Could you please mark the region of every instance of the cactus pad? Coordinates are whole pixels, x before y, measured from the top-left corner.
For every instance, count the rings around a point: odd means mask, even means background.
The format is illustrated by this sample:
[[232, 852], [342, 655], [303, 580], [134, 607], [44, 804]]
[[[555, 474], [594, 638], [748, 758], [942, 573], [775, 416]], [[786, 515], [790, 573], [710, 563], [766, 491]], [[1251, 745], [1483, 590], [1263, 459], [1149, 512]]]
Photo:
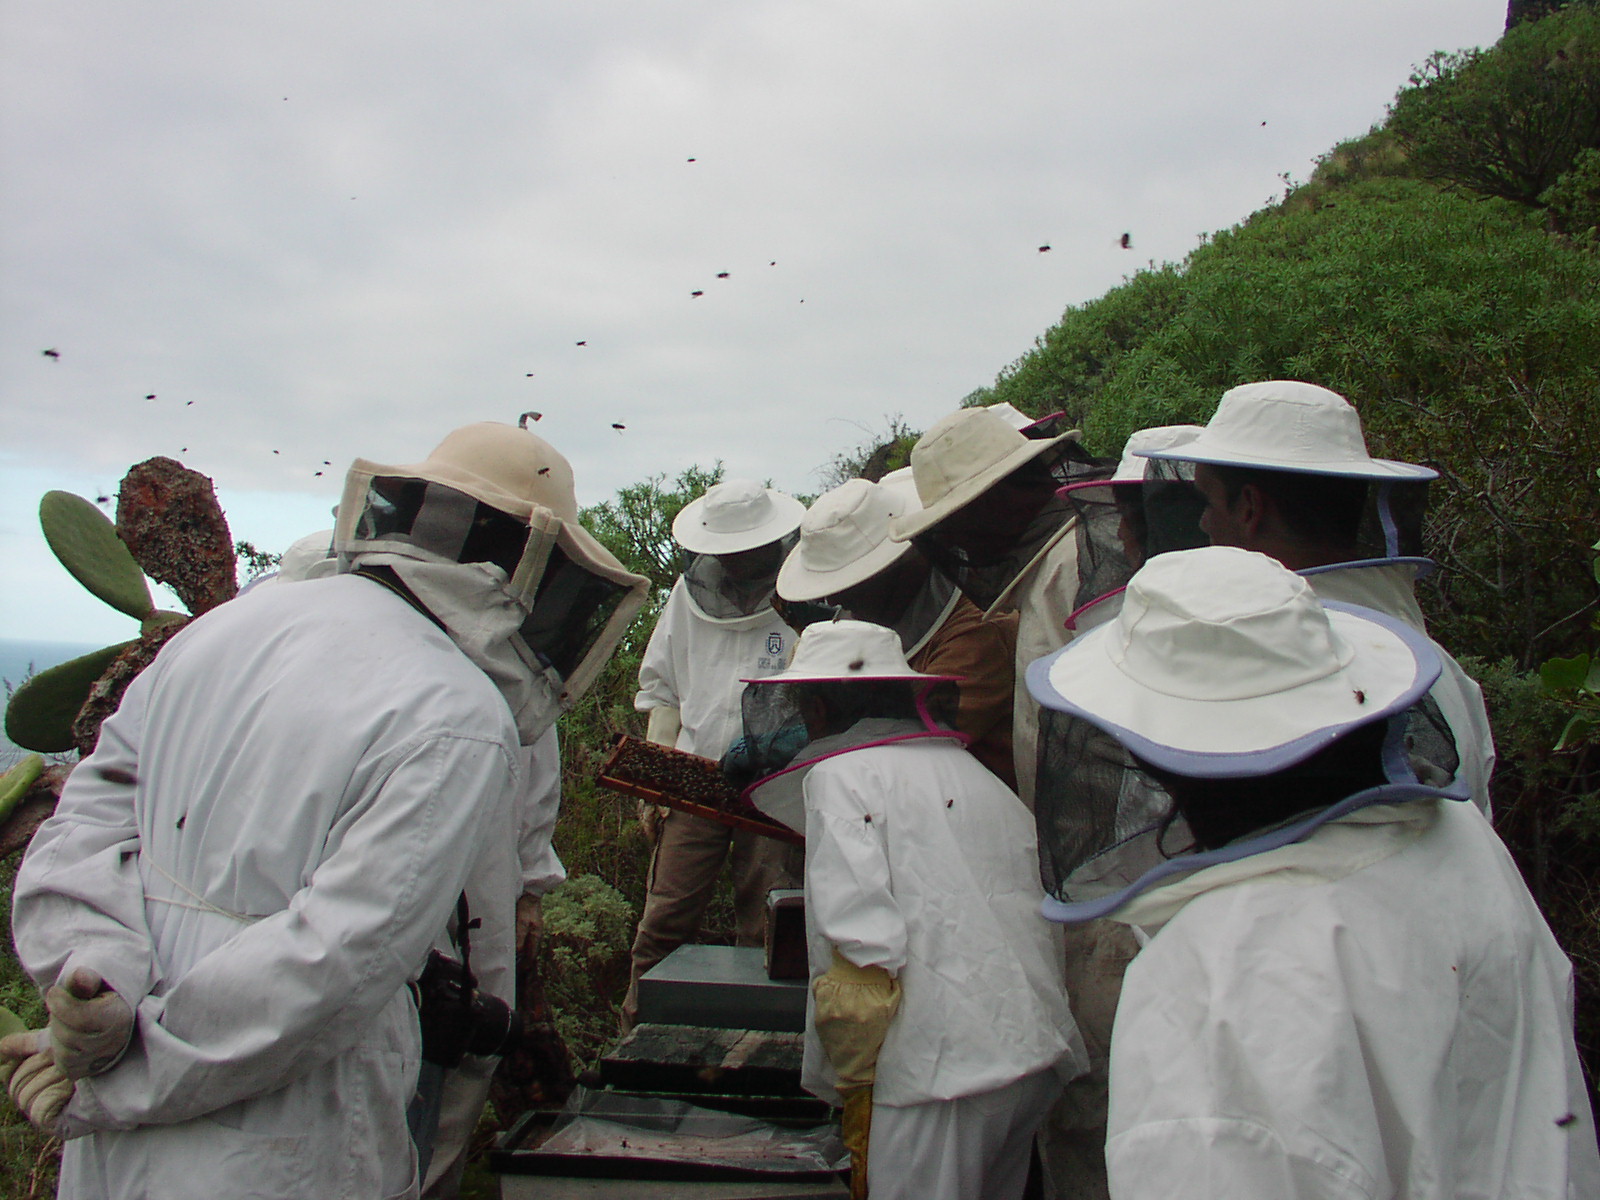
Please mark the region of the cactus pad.
[[39, 514], [44, 535], [54, 554], [68, 570], [90, 592], [127, 615], [142, 620], [155, 609], [142, 571], [110, 520], [86, 499], [64, 491], [49, 491], [41, 500]]
[[235, 553], [227, 522], [219, 506], [211, 480], [171, 459], [157, 456], [133, 466], [124, 478], [118, 494], [117, 531], [141, 567], [153, 578], [171, 587], [194, 616], [233, 597], [237, 591]]
[[44, 768], [44, 760], [39, 754], [35, 753], [26, 756], [0, 777], [0, 823], [4, 822], [40, 776]]
[[104, 648], [51, 668], [27, 680], [13, 693], [5, 715], [6, 736], [19, 747], [44, 753], [59, 753], [74, 749], [73, 723], [96, 682], [118, 655], [137, 643], [129, 642]]

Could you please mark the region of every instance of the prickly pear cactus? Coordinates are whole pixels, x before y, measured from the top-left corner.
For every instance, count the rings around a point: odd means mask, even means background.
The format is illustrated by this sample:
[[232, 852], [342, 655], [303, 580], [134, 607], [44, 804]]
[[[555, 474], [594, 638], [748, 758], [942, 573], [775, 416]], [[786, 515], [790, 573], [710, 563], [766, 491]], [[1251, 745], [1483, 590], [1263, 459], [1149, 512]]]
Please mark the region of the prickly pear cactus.
[[6, 709], [5, 728], [7, 737], [19, 747], [43, 753], [63, 753], [75, 748], [73, 725], [92, 687], [117, 657], [136, 643], [125, 642], [98, 650], [51, 668], [30, 678], [15, 691]]
[[236, 568], [232, 537], [209, 478], [171, 459], [157, 456], [135, 465], [123, 479], [118, 496], [116, 531], [144, 572], [172, 589], [195, 617], [233, 597], [237, 593]]
[[52, 491], [41, 500], [40, 521], [49, 545], [68, 571], [93, 594], [142, 623], [139, 639], [102, 649], [37, 675], [15, 692], [5, 714], [6, 735], [19, 746], [43, 753], [91, 752], [97, 742], [100, 722], [118, 707], [124, 688], [153, 658], [161, 646], [191, 618], [184, 614], [156, 610], [144, 575], [170, 585], [195, 616], [234, 596], [237, 590], [232, 540], [210, 479], [170, 459], [157, 457], [134, 466], [121, 483], [115, 527], [91, 502], [66, 492]]
[[154, 612], [154, 605], [142, 571], [110, 520], [86, 499], [63, 491], [50, 491], [42, 498], [39, 513], [41, 528], [53, 552], [70, 573], [95, 596], [141, 622]]

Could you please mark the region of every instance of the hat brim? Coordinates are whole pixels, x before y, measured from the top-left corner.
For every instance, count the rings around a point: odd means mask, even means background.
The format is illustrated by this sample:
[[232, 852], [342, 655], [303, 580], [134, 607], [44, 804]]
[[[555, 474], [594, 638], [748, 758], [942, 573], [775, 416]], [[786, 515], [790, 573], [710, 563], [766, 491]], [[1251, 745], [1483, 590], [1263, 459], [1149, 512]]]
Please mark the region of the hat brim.
[[812, 601], [836, 595], [871, 579], [897, 562], [912, 549], [909, 544], [886, 539], [870, 551], [851, 562], [831, 570], [819, 570], [809, 567], [802, 561], [804, 543], [790, 552], [778, 574], [776, 587], [779, 597], [791, 601]]
[[899, 542], [907, 541], [924, 532], [975, 500], [995, 484], [1025, 464], [1064, 442], [1079, 440], [1082, 431], [1073, 430], [1049, 439], [1030, 440], [1007, 455], [958, 485], [929, 505], [891, 521], [890, 532], [892, 540]]
[[1197, 699], [1161, 693], [1128, 677], [1113, 658], [1115, 623], [1084, 632], [1062, 649], [1030, 664], [1025, 675], [1029, 692], [1040, 705], [1080, 717], [1112, 734], [1139, 758], [1183, 776], [1221, 778], [1270, 774], [1304, 760], [1353, 729], [1410, 707], [1430, 688], [1440, 673], [1439, 657], [1426, 637], [1405, 623], [1368, 609], [1325, 601], [1331, 627], [1355, 651], [1348, 665], [1320, 679], [1269, 695], [1239, 699]]
[[805, 506], [796, 499], [773, 489], [766, 489], [766, 494], [773, 507], [773, 514], [767, 521], [752, 529], [725, 533], [708, 530], [700, 524], [700, 515], [704, 508], [704, 496], [700, 497], [686, 505], [673, 521], [672, 534], [679, 546], [691, 552], [716, 555], [736, 553], [757, 548], [782, 539], [799, 528], [805, 514]]
[[1322, 475], [1384, 481], [1428, 481], [1438, 478], [1438, 472], [1423, 465], [1376, 458], [1316, 462], [1275, 460], [1263, 455], [1206, 445], [1202, 438], [1185, 446], [1168, 450], [1134, 451], [1139, 457], [1313, 475]]

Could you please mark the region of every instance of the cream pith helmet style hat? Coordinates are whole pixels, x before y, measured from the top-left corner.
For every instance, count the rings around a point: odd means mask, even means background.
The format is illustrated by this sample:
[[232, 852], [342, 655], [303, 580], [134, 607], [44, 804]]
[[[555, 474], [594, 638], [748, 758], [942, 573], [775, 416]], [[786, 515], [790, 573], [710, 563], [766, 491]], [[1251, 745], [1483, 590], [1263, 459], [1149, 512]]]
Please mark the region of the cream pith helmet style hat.
[[799, 543], [787, 558], [777, 578], [778, 595], [788, 601], [809, 601], [836, 595], [870, 579], [895, 563], [911, 550], [909, 543], [892, 541], [889, 534], [890, 520], [918, 506], [914, 488], [873, 482], [854, 478], [816, 499], [801, 522]]
[[1326, 388], [1299, 381], [1277, 380], [1242, 385], [1225, 392], [1216, 411], [1198, 438], [1182, 447], [1142, 452], [1143, 456], [1218, 465], [1380, 480], [1432, 480], [1438, 473], [1425, 466], [1371, 457], [1367, 450], [1359, 416], [1345, 398]]
[[987, 408], [962, 409], [939, 420], [914, 445], [909, 458], [922, 509], [893, 520], [890, 536], [904, 542], [935, 525], [976, 498], [1017, 469], [1065, 441], [1079, 439], [1079, 430], [1046, 439], [1029, 439]]
[[358, 458], [351, 468], [352, 474], [420, 479], [450, 487], [526, 523], [534, 506], [542, 507], [571, 525], [579, 519], [572, 470], [567, 460], [546, 441], [529, 431], [498, 422], [480, 422], [454, 430], [421, 462], [387, 467]]
[[1409, 707], [1432, 685], [1440, 670], [1437, 654], [1417, 630], [1372, 610], [1320, 602], [1306, 581], [1266, 555], [1227, 546], [1169, 552], [1151, 559], [1131, 578], [1119, 616], [1028, 666], [1028, 690], [1041, 705], [1082, 717], [1106, 730], [1147, 761], [1188, 776], [1237, 777], [1272, 773], [1308, 757], [1350, 730]]
[[779, 540], [797, 529], [805, 514], [805, 506], [788, 495], [748, 479], [735, 479], [716, 484], [681, 510], [673, 522], [672, 533], [679, 545], [694, 553], [717, 555], [735, 553], [756, 548]]

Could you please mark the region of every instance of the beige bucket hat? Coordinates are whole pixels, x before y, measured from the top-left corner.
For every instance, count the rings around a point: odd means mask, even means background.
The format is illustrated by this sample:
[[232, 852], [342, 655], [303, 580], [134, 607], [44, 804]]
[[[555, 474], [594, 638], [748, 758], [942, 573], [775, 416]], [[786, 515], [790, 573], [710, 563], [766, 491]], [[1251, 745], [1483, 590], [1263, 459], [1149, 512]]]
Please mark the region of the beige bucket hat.
[[939, 420], [914, 445], [909, 459], [922, 509], [892, 520], [891, 535], [895, 541], [905, 541], [932, 527], [972, 501], [1015, 470], [1066, 441], [1079, 439], [1079, 430], [1046, 439], [1028, 439], [989, 409], [962, 409]]
[[1426, 466], [1372, 457], [1367, 450], [1359, 415], [1344, 397], [1324, 387], [1300, 381], [1276, 380], [1241, 385], [1226, 392], [1200, 436], [1181, 447], [1140, 452], [1146, 457], [1219, 465], [1380, 480], [1426, 481], [1437, 477], [1437, 472]]
[[836, 595], [870, 579], [895, 563], [911, 550], [909, 543], [892, 541], [889, 530], [893, 518], [920, 507], [912, 483], [875, 482], [854, 478], [816, 499], [800, 524], [800, 541], [784, 563], [777, 580], [778, 595], [788, 601], [810, 601]]
[[1438, 658], [1416, 630], [1368, 609], [1320, 603], [1308, 582], [1266, 555], [1227, 546], [1164, 553], [1150, 560], [1129, 581], [1117, 619], [1081, 635], [1063, 649], [1030, 665], [1026, 682], [1035, 700], [1045, 707], [1079, 715], [1110, 732], [1146, 760], [1190, 776], [1264, 775], [1307, 757], [1349, 730], [1410, 706], [1431, 686], [1439, 671]]
[[716, 484], [682, 509], [673, 521], [672, 534], [679, 545], [694, 553], [717, 555], [736, 553], [757, 548], [779, 540], [796, 531], [807, 511], [802, 503], [783, 493], [747, 479], [735, 479]]

